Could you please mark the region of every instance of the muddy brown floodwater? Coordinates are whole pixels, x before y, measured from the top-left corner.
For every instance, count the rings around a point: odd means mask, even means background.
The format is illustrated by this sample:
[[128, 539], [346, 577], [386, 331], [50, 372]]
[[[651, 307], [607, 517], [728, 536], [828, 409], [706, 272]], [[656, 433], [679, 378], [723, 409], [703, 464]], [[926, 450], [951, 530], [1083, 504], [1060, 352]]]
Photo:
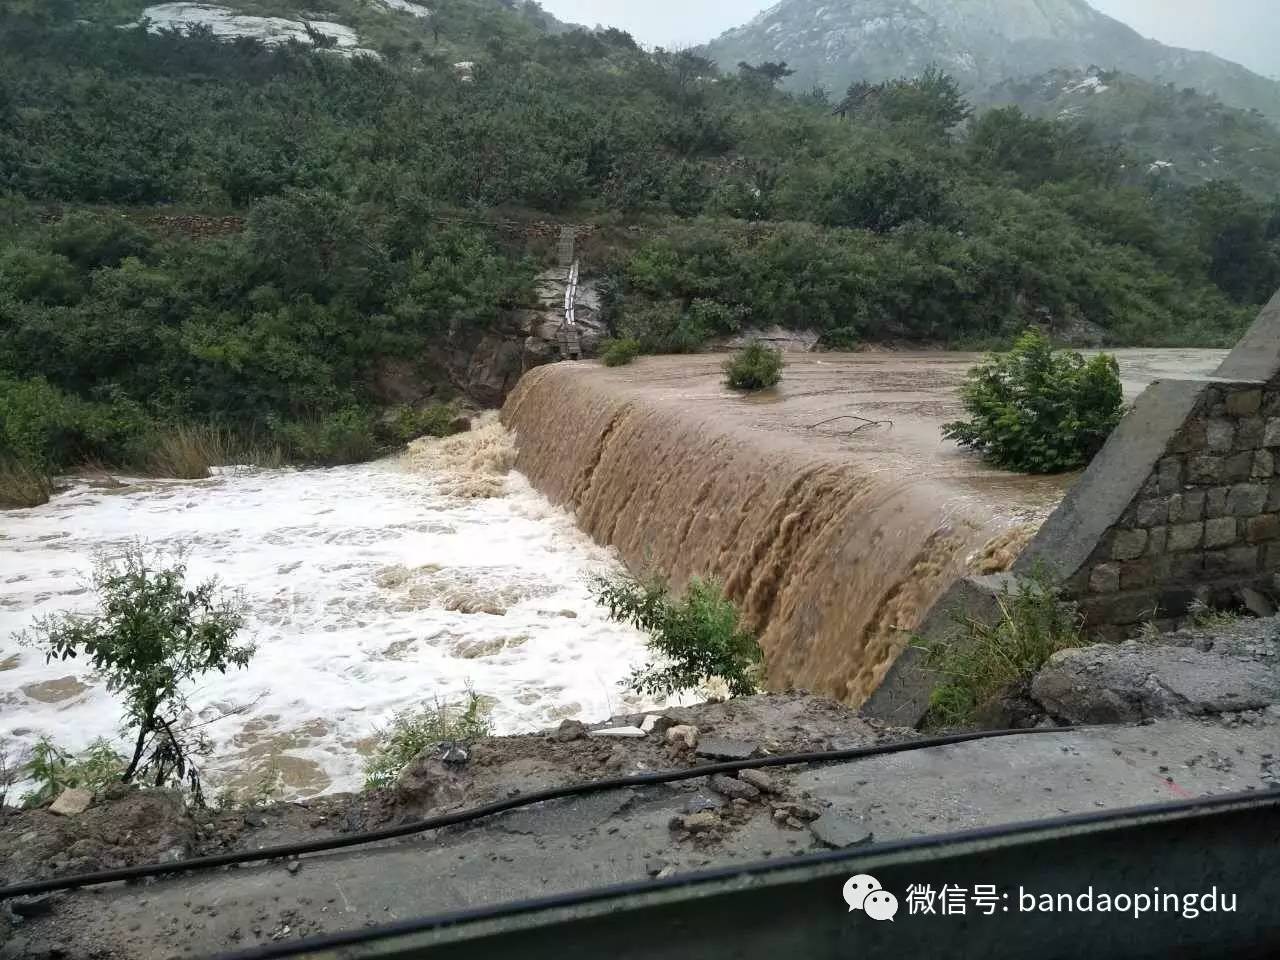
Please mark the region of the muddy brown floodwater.
[[[625, 368], [608, 369], [593, 363], [558, 364], [529, 372], [506, 403], [502, 419], [518, 436], [518, 467], [549, 498], [574, 510], [579, 525], [599, 542], [616, 546], [632, 570], [657, 569], [680, 584], [695, 574], [720, 579], [762, 637], [771, 688], [806, 688], [858, 705], [874, 690], [933, 602], [959, 576], [1006, 570], [1077, 476], [1033, 477], [995, 470], [941, 437], [940, 425], [959, 414], [958, 388], [978, 354], [921, 352], [790, 355], [779, 387], [747, 397], [721, 386], [721, 356], [645, 358]], [[1160, 377], [1209, 374], [1226, 353], [1206, 350], [1124, 350], [1117, 352], [1128, 399]]]

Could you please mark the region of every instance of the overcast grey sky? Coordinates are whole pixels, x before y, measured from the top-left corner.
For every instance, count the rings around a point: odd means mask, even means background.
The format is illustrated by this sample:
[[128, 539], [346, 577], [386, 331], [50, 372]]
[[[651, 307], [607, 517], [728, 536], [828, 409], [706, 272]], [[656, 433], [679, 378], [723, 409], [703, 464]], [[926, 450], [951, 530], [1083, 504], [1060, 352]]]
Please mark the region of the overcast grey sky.
[[[1173, 45], [1209, 50], [1269, 75], [1280, 73], [1280, 50], [1275, 49], [1280, 36], [1280, 0], [1092, 0], [1095, 7], [1129, 24], [1143, 34]], [[544, 7], [562, 19], [591, 26], [597, 23], [625, 28], [639, 40], [649, 45], [682, 46], [702, 42], [733, 26], [739, 25], [771, 4], [773, 0], [542, 0]]]

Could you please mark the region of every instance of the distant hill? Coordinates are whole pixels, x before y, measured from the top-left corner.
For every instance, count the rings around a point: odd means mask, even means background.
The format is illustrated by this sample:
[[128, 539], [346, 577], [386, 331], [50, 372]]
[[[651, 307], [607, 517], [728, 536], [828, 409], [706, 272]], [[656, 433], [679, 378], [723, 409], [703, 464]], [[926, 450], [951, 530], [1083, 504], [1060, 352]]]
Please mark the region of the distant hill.
[[1082, 0], [782, 0], [746, 24], [723, 34], [706, 46], [707, 54], [728, 70], [741, 62], [785, 61], [796, 72], [788, 84], [795, 90], [820, 85], [838, 94], [855, 80], [879, 80], [918, 73], [934, 62], [974, 92], [1010, 79], [1039, 74], [1051, 67], [1119, 69], [1145, 79], [1213, 93], [1230, 106], [1258, 110], [1273, 120], [1280, 120], [1280, 85], [1239, 65], [1207, 53], [1169, 47], [1143, 37], [1128, 26], [1095, 10]]
[[1150, 176], [1193, 185], [1216, 179], [1233, 179], [1256, 195], [1269, 199], [1280, 194], [1280, 129], [1256, 113], [1237, 109], [1190, 89], [1152, 83], [1129, 74], [1110, 71], [1054, 70], [1032, 78], [1005, 81], [976, 98], [982, 107], [1015, 105], [1034, 117], [1090, 122], [1103, 139], [1124, 147], [1129, 156], [1136, 158]]

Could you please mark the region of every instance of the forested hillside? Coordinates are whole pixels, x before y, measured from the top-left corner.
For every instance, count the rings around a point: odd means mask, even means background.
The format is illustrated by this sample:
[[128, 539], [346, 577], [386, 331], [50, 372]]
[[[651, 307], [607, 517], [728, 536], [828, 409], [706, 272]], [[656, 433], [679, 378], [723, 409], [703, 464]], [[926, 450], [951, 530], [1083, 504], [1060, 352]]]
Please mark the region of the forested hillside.
[[981, 99], [983, 106], [1016, 106], [1034, 117], [1090, 123], [1100, 138], [1123, 148], [1139, 168], [1170, 181], [1191, 186], [1224, 179], [1236, 181], [1259, 197], [1272, 198], [1280, 191], [1280, 128], [1257, 113], [1234, 109], [1192, 88], [1155, 84], [1119, 71], [1058, 69], [1033, 77], [1007, 81], [986, 92]]
[[[999, 341], [1035, 322], [1066, 330], [1091, 325], [1113, 344], [1219, 344], [1229, 342], [1280, 282], [1280, 208], [1257, 182], [1187, 184], [1154, 175], [1115, 138], [1077, 122], [996, 110], [975, 118], [952, 80], [932, 70], [919, 80], [855, 86], [848, 98], [780, 93], [780, 70], [762, 64], [725, 74], [693, 53], [643, 52], [622, 32], [560, 33], [530, 10], [482, 0], [453, 0], [437, 41], [429, 19], [396, 10], [394, 38], [360, 25], [359, 44], [382, 47], [380, 59], [309, 46], [118, 28], [136, 9], [102, 18], [103, 4], [66, 0], [0, 12], [0, 458], [45, 472], [88, 460], [141, 464], [164, 438], [186, 424], [213, 425], [277, 445], [291, 459], [333, 461], [365, 455], [423, 426], [409, 410], [387, 424], [380, 376], [388, 361], [411, 365], [436, 400], [459, 388], [447, 360], [511, 313], [529, 306], [546, 248], [513, 244], [488, 225], [499, 216], [596, 224], [586, 268], [599, 279], [610, 324], [654, 350], [692, 350], [716, 335], [777, 323], [817, 330], [828, 347], [891, 340], [955, 344]], [[154, 215], [232, 216], [235, 227], [206, 237], [150, 228]]]

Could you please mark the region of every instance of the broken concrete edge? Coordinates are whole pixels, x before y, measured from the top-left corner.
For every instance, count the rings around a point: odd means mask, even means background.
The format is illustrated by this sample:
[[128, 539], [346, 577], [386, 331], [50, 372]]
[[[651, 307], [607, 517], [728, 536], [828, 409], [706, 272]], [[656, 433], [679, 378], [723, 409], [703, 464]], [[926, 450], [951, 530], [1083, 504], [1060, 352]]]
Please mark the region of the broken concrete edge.
[[971, 622], [993, 624], [1000, 618], [1000, 598], [1007, 593], [1016, 592], [1021, 578], [1009, 573], [965, 578], [955, 582], [933, 606], [907, 646], [894, 663], [876, 690], [860, 709], [862, 716], [899, 726], [917, 727], [928, 711], [932, 695], [942, 678], [940, 673], [928, 665], [929, 647], [932, 643], [955, 640], [965, 624]]
[[1216, 378], [1246, 381], [1269, 381], [1280, 374], [1280, 291], [1278, 291], [1215, 373]]
[[1013, 571], [1023, 577], [1041, 569], [1060, 580], [1068, 579], [1084, 565], [1104, 535], [1114, 526], [1138, 494], [1172, 440], [1195, 409], [1207, 387], [1207, 381], [1172, 380], [1154, 382], [1142, 393], [1081, 477], [1015, 562]]

